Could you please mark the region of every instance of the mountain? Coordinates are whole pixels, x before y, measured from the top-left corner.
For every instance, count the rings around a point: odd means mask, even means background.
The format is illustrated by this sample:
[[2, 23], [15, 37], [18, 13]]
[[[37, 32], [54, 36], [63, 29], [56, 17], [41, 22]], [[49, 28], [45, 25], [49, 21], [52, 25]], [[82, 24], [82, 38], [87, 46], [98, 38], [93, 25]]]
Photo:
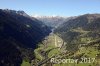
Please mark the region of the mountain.
[[52, 28], [56, 27], [66, 21], [67, 17], [54, 16], [32, 16], [43, 22], [48, 26], [52, 27]]
[[45, 25], [43, 25], [45, 24], [35, 18], [32, 18], [23, 11], [18, 11], [6, 9], [0, 9], [0, 66], [20, 66], [20, 63], [21, 65], [23, 59], [29, 60], [29, 61], [33, 59], [34, 57], [33, 51], [36, 47], [39, 42], [43, 40], [45, 36], [49, 35], [50, 31], [51, 32], [50, 28]]
[[[54, 30], [54, 32], [62, 38], [67, 44], [66, 45], [66, 49], [68, 50], [72, 50], [73, 51], [78, 49], [78, 46], [84, 44], [82, 45], [86, 44], [86, 45], [90, 44], [88, 45], [95, 44], [96, 40], [100, 45], [100, 14], [84, 14], [86, 15], [82, 15], [75, 17], [77, 18], [71, 19], [69, 20], [60, 25], [59, 27]], [[98, 47], [99, 49], [99, 46]]]

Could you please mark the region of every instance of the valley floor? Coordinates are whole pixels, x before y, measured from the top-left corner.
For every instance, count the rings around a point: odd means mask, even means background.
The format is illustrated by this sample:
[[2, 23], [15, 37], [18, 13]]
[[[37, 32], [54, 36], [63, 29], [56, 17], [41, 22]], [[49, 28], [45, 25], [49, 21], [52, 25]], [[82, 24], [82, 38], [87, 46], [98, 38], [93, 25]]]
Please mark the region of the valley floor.
[[[99, 55], [100, 57], [99, 53], [100, 54], [99, 50], [93, 46], [85, 47], [80, 47], [78, 51], [73, 53], [66, 50], [65, 49], [65, 44], [67, 43], [63, 42], [63, 41], [60, 37], [52, 33], [47, 37], [46, 37], [44, 41], [39, 43], [38, 46], [38, 48], [34, 50], [35, 55], [35, 59], [33, 60], [32, 60], [31, 64], [28, 63], [24, 61], [22, 65], [22, 66], [26, 66], [24, 65], [27, 64], [27, 66], [29, 65], [30, 66], [99, 66], [100, 64], [100, 59]], [[69, 60], [67, 59], [75, 59], [70, 62], [64, 63], [63, 64], [64, 60], [62, 63], [60, 63], [63, 59], [66, 60], [65, 59]], [[74, 60], [77, 59], [79, 60], [75, 63]], [[55, 59], [57, 59], [52, 61], [53, 57]], [[95, 44], [98, 45], [100, 44]], [[59, 60], [60, 58], [61, 60]]]

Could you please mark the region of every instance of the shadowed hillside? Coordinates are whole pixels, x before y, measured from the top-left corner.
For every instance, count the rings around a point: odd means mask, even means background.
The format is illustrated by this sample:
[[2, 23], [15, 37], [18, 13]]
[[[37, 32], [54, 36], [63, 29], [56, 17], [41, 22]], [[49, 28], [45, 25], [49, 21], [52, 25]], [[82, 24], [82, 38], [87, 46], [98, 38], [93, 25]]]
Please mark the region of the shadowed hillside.
[[23, 58], [29, 61], [34, 58], [34, 55], [32, 51], [36, 48], [37, 45], [36, 45], [38, 42], [43, 40], [45, 36], [46, 36], [51, 32], [50, 28], [46, 26], [40, 21], [34, 18], [32, 18], [25, 13], [24, 11], [20, 11], [8, 10], [9, 9], [4, 10], [0, 9], [0, 66], [20, 66], [20, 65], [22, 62]]

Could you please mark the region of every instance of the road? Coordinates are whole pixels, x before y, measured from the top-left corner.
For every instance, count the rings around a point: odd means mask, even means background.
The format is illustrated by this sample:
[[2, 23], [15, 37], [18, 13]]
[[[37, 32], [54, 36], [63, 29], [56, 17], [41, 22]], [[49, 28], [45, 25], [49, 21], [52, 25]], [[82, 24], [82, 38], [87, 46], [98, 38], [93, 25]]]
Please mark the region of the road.
[[55, 35], [55, 47], [57, 47], [57, 39]]

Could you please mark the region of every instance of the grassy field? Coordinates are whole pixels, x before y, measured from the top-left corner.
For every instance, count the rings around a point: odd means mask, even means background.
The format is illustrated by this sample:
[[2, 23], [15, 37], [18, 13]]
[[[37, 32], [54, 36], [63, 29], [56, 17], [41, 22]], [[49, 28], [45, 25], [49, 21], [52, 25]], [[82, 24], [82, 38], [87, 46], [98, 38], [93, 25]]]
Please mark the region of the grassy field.
[[23, 61], [21, 65], [22, 66], [31, 66], [29, 62]]

